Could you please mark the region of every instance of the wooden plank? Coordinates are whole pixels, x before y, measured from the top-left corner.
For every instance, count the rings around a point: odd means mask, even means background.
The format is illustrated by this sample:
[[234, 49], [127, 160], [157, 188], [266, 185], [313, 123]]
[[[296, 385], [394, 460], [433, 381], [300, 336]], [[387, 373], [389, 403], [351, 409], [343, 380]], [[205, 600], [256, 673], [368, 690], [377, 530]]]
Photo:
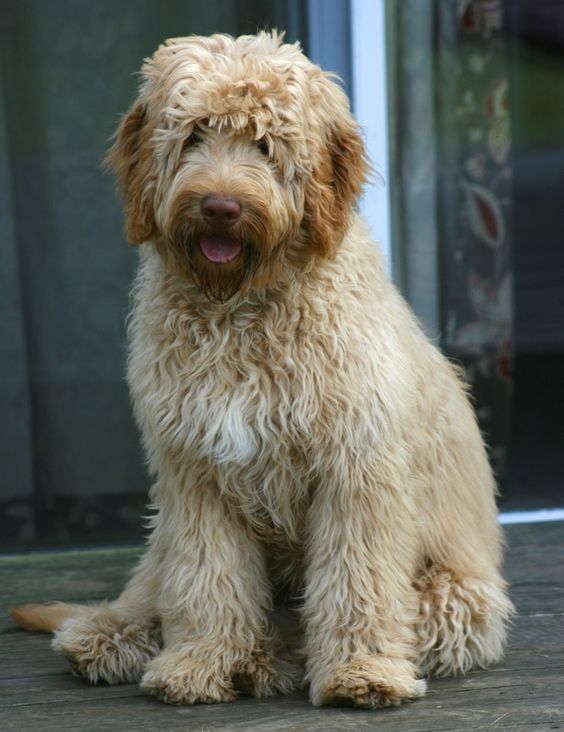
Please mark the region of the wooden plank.
[[[142, 550], [137, 548], [126, 548], [61, 552], [53, 552], [0, 557], [0, 606], [5, 607], [30, 602], [44, 602], [54, 600], [82, 603], [110, 599], [118, 595], [126, 581]], [[8, 615], [3, 612], [0, 616], [0, 633], [14, 627]]]
[[49, 674], [68, 674], [70, 669], [68, 662], [59, 654], [53, 652], [50, 646], [51, 636], [47, 634], [37, 633], [30, 633], [20, 630], [0, 634], [0, 657], [2, 661], [0, 665], [0, 700], [2, 696], [2, 680], [18, 676], [43, 676]]
[[[478, 695], [483, 704], [487, 704], [492, 694], [518, 698], [524, 688], [535, 693], [550, 695], [551, 686], [546, 684], [554, 679], [554, 671], [564, 673], [564, 664], [558, 665], [547, 661], [541, 668], [537, 665], [530, 668], [527, 664], [528, 654], [523, 654], [521, 669], [498, 667], [493, 674], [489, 671], [476, 671], [464, 677], [439, 679], [431, 679], [428, 688], [428, 697], [437, 696], [444, 698], [447, 694], [462, 700]], [[60, 672], [32, 676], [28, 675], [2, 678], [2, 688], [0, 696], [0, 707], [43, 703], [48, 704], [60, 701], [76, 701], [85, 698], [94, 699], [142, 695], [137, 686], [125, 684], [112, 686], [104, 684], [92, 685], [82, 678]]]
[[564, 649], [564, 613], [553, 614], [549, 613], [518, 615], [513, 621], [509, 635], [509, 648], [533, 648], [538, 651], [544, 650], [552, 655], [559, 650]]
[[[467, 730], [533, 730], [564, 729], [564, 565], [556, 560], [564, 548], [563, 524], [508, 527], [507, 573], [519, 613], [511, 629], [509, 650], [503, 664], [486, 671], [475, 671], [462, 678], [431, 680], [426, 698], [399, 708], [373, 712], [345, 709], [312, 709], [305, 693], [268, 700], [241, 698], [233, 705], [183, 707], [167, 706], [145, 696], [135, 685], [94, 687], [70, 675], [66, 662], [49, 649], [49, 637], [15, 630], [7, 615], [0, 622], [0, 730], [35, 730], [59, 732], [63, 729], [92, 732], [102, 729], [120, 730], [228, 730], [234, 732], [260, 729], [269, 732], [310, 732], [372, 730], [383, 732], [463, 732]], [[55, 599], [78, 602], [93, 601], [118, 595], [141, 549], [133, 548], [24, 555], [0, 558], [0, 605]]]
[[112, 698], [91, 696], [82, 700], [57, 700], [47, 704], [29, 704], [0, 711], [0, 721], [3, 730], [39, 729], [43, 732], [66, 729], [94, 732], [103, 729], [128, 730], [184, 730], [188, 729], [241, 731], [246, 730], [322, 732], [326, 730], [378, 730], [382, 732], [438, 732], [486, 729], [520, 729], [534, 726], [546, 729], [564, 724], [564, 710], [557, 694], [519, 693], [501, 695], [494, 690], [489, 697], [464, 701], [452, 696], [431, 695], [415, 703], [388, 710], [368, 711], [344, 709], [312, 709], [303, 694], [263, 701], [240, 699], [235, 704], [186, 708], [167, 706], [146, 697], [135, 698], [117, 695]]

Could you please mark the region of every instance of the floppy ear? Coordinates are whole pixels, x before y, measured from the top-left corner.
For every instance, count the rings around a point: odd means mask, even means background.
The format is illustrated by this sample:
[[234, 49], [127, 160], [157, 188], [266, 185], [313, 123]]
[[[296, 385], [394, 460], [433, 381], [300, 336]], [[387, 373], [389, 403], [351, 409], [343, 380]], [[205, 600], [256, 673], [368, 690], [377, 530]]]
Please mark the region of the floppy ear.
[[151, 134], [146, 121], [146, 108], [138, 101], [124, 117], [116, 133], [114, 142], [106, 157], [105, 166], [112, 168], [116, 175], [119, 188], [125, 200], [126, 234], [128, 241], [133, 244], [139, 244], [149, 239], [156, 234], [152, 190], [152, 174], [153, 164], [150, 143]]
[[345, 232], [356, 200], [365, 182], [369, 168], [364, 145], [358, 124], [351, 116], [344, 117], [334, 122], [330, 128], [326, 144], [319, 163], [308, 180], [305, 193], [304, 224], [308, 232], [310, 245], [319, 253], [326, 256], [333, 256]]

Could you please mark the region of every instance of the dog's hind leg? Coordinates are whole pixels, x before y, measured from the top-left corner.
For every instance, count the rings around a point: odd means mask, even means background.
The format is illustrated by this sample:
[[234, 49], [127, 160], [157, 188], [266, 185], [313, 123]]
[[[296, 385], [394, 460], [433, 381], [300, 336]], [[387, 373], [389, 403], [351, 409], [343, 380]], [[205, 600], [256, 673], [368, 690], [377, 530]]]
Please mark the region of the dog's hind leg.
[[419, 595], [419, 608], [416, 631], [420, 669], [425, 673], [440, 675], [464, 673], [473, 667], [485, 667], [502, 659], [505, 644], [507, 623], [513, 612], [513, 606], [506, 593], [506, 584], [501, 576], [503, 537], [498, 521], [495, 501], [496, 487], [481, 436], [467, 401], [462, 399], [459, 390], [445, 382], [440, 388], [444, 390], [439, 396], [442, 406], [427, 407], [434, 416], [433, 423], [420, 439], [413, 472], [418, 476], [418, 511], [421, 516], [421, 564], [414, 583]]
[[92, 613], [67, 620], [55, 634], [52, 644], [53, 648], [65, 656], [76, 673], [86, 677], [94, 684], [100, 681], [112, 684], [136, 682], [140, 680], [147, 662], [157, 654], [160, 648], [158, 625], [127, 614], [111, 603], [103, 603], [92, 608]]
[[92, 683], [103, 682], [112, 684], [134, 682], [140, 679], [147, 662], [158, 653], [160, 647], [158, 626], [121, 610], [118, 603], [103, 603], [90, 606], [79, 606], [60, 603], [49, 605], [25, 605], [11, 609], [11, 614], [16, 623], [27, 630], [54, 632], [52, 647], [66, 657], [75, 673], [87, 677]]
[[436, 503], [434, 511], [429, 514], [425, 545], [426, 565], [414, 582], [419, 598], [419, 610], [415, 626], [420, 671], [426, 674], [443, 675], [464, 673], [474, 667], [486, 667], [501, 660], [506, 640], [506, 626], [513, 612], [513, 606], [506, 593], [506, 584], [500, 574], [502, 536], [497, 524], [493, 497], [468, 490], [466, 494], [457, 496], [454, 489], [449, 490], [449, 502]]
[[416, 626], [420, 669], [424, 674], [445, 675], [464, 673], [474, 667], [485, 667], [499, 661], [503, 655], [506, 636], [506, 624], [513, 611], [513, 607], [505, 593], [505, 585], [500, 576], [486, 579], [462, 575], [434, 564], [414, 582], [419, 594], [419, 613]]
[[11, 615], [15, 622], [25, 629], [55, 633], [52, 643], [53, 648], [64, 655], [77, 675], [85, 676], [93, 683], [104, 682], [112, 684], [134, 682], [141, 679], [146, 663], [160, 651], [160, 631], [155, 615], [154, 577], [158, 577], [158, 570], [154, 567], [156, 548], [150, 547], [120, 597], [115, 602], [105, 602], [92, 605], [79, 605], [56, 603], [48, 605], [32, 604], [11, 608]]
[[88, 614], [65, 621], [55, 634], [52, 645], [55, 650], [62, 653], [69, 661], [74, 671], [95, 683], [100, 681], [113, 684], [139, 682], [148, 662], [159, 653], [161, 647], [160, 626], [157, 615], [157, 604], [164, 551], [162, 547], [162, 537], [155, 533], [147, 550], [118, 599], [110, 603], [102, 603], [91, 608]]

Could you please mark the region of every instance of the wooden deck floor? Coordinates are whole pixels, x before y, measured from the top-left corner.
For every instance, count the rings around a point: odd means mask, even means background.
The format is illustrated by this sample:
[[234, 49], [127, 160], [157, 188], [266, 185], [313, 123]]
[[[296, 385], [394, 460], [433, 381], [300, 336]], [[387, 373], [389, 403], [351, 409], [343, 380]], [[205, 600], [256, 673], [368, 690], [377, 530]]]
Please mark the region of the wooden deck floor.
[[[520, 732], [564, 729], [564, 523], [509, 526], [506, 572], [512, 586], [511, 593], [518, 610], [505, 663], [487, 671], [471, 672], [466, 678], [431, 680], [427, 697], [399, 708], [369, 712], [349, 709], [312, 709], [305, 693], [261, 701], [242, 697], [234, 704], [183, 708], [168, 706], [145, 696], [135, 685], [93, 687], [71, 674], [65, 661], [50, 650], [48, 637], [17, 630], [4, 612], [0, 618], [0, 730], [45, 732], [119, 730], [198, 731], [202, 732], [255, 730], [321, 732], [359, 730], [418, 732], [428, 731], [501, 730]], [[116, 595], [138, 553], [131, 548], [0, 557], [0, 606], [49, 599], [88, 601]]]

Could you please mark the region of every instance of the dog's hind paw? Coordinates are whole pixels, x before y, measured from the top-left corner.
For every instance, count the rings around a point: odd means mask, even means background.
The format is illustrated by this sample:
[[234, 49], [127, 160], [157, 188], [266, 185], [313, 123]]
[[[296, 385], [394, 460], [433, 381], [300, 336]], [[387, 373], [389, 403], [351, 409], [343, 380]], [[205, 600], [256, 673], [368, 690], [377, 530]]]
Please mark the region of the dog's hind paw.
[[416, 631], [418, 638], [419, 665], [423, 673], [440, 676], [464, 673], [475, 667], [483, 668], [497, 662], [502, 658], [506, 641], [506, 628], [515, 610], [505, 591], [504, 583], [462, 576], [450, 570], [437, 566], [433, 566], [415, 582], [415, 586], [419, 593], [420, 608]]
[[310, 694], [312, 702], [315, 706], [325, 705], [344, 706], [352, 706], [371, 709], [398, 705], [403, 701], [417, 698], [423, 696], [426, 690], [426, 681], [416, 678], [414, 666], [408, 661], [383, 657], [366, 657], [352, 658], [348, 663], [335, 668], [329, 673], [321, 674], [312, 679]]
[[159, 652], [160, 648], [158, 633], [155, 627], [148, 625], [138, 625], [119, 617], [109, 608], [103, 608], [88, 617], [67, 620], [55, 634], [52, 643], [53, 648], [64, 655], [70, 663], [74, 673], [87, 678], [92, 683], [104, 682], [109, 684], [132, 683], [140, 680], [147, 662]]

